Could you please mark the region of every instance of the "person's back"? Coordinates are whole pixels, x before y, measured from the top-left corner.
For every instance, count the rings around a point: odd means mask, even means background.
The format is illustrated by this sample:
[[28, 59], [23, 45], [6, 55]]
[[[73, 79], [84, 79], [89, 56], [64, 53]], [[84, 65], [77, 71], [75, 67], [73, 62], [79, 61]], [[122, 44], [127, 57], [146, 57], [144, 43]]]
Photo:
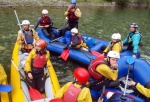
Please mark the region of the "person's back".
[[87, 83], [89, 76], [89, 75], [86, 69], [82, 68], [76, 68], [74, 72], [75, 82], [69, 82], [62, 87], [56, 94], [55, 96], [56, 98], [60, 98], [64, 100], [66, 102], [92, 102], [92, 100], [91, 96], [90, 91], [89, 89], [85, 87], [86, 82]]
[[6, 79], [7, 81], [7, 77], [5, 72], [1, 64], [0, 65], [0, 84], [2, 84]]

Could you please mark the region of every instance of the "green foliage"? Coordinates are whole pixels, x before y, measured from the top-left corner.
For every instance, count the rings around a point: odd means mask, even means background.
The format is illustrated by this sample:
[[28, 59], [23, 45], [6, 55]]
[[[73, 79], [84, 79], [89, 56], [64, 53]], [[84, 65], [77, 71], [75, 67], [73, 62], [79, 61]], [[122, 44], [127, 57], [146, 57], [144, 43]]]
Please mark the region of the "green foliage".
[[116, 2], [117, 5], [127, 5], [129, 2], [129, 0], [114, 0], [112, 1]]

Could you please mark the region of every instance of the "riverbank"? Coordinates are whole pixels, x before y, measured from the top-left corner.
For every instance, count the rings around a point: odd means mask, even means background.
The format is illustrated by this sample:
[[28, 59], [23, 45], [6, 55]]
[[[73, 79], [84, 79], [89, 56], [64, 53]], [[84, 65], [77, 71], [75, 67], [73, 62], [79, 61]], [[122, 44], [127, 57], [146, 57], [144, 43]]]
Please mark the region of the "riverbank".
[[[1, 0], [0, 3], [0, 7], [7, 7], [5, 8], [10, 7], [67, 7], [69, 4], [70, 3], [65, 0], [14, 0], [16, 1], [12, 0]], [[115, 2], [110, 2], [111, 0], [109, 2], [107, 1], [102, 0], [96, 1], [96, 0], [91, 2], [91, 1], [84, 0], [83, 2], [83, 0], [79, 0], [77, 3], [78, 6], [82, 6], [89, 7], [89, 6], [93, 7], [91, 6], [96, 7], [106, 7], [104, 6], [108, 7], [123, 6], [138, 7], [150, 7], [150, 3], [148, 3], [150, 2], [146, 3], [145, 2], [141, 3], [133, 1], [131, 3], [131, 1], [127, 3], [121, 3], [119, 4]]]

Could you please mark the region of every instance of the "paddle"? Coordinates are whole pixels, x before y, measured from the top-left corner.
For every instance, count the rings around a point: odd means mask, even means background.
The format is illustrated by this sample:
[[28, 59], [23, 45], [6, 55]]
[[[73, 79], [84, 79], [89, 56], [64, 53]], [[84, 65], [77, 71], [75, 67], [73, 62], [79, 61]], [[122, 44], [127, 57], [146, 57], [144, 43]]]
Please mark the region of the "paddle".
[[43, 97], [41, 93], [37, 90], [31, 87], [28, 83], [24, 77], [24, 76], [20, 71], [12, 59], [11, 60], [11, 61], [20, 74], [23, 79], [29, 87], [30, 90], [29, 91], [30, 96], [32, 100], [36, 100], [43, 99]]
[[11, 91], [13, 87], [9, 85], [6, 85], [0, 84], [0, 92], [10, 92]]
[[121, 98], [125, 100], [126, 99], [125, 94], [126, 96], [126, 91], [127, 85], [129, 74], [130, 69], [130, 65], [134, 63], [135, 61], [135, 59], [133, 57], [129, 56], [127, 58], [127, 62], [129, 65], [128, 66], [128, 70], [125, 84], [124, 92], [122, 97]]
[[105, 86], [103, 86], [102, 92], [100, 97], [98, 98], [102, 99], [104, 95], [105, 91]]
[[[18, 24], [19, 25], [20, 29], [22, 31], [22, 34], [23, 34], [23, 32], [21, 27], [21, 25], [17, 15], [17, 13], [14, 7], [14, 11]], [[30, 52], [25, 37], [24, 37], [25, 45], [27, 46], [28, 54]], [[24, 35], [23, 35], [24, 36]]]
[[64, 49], [64, 50], [60, 56], [65, 62], [68, 58], [69, 56], [69, 49]]
[[49, 42], [51, 43], [60, 39], [64, 37], [62, 36], [60, 37], [55, 39]]
[[89, 51], [95, 56], [98, 57], [104, 56], [104, 55], [96, 51], [92, 50]]

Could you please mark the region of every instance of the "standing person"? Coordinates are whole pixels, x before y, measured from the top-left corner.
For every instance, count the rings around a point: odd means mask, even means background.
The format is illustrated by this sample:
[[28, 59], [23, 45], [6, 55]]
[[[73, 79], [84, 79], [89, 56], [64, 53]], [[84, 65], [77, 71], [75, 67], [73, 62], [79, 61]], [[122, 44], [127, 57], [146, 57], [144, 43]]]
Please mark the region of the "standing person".
[[[139, 83], [137, 83], [133, 81], [131, 81], [130, 84], [131, 86], [135, 86], [138, 91], [146, 97], [147, 97], [147, 102], [150, 102], [150, 88], [149, 90], [150, 86], [148, 85], [146, 85], [146, 87], [143, 86]], [[147, 87], [149, 88], [146, 88]]]
[[87, 48], [87, 49], [89, 48], [85, 45], [87, 44], [83, 42], [82, 37], [78, 32], [78, 29], [77, 28], [73, 28], [71, 31], [72, 35], [71, 44], [67, 47], [71, 47], [76, 49], [83, 48]]
[[69, 82], [62, 87], [56, 94], [55, 96], [56, 98], [60, 98], [64, 100], [66, 102], [92, 102], [91, 93], [90, 95], [90, 90], [86, 87], [85, 86], [85, 85], [87, 82], [89, 78], [89, 74], [87, 70], [84, 68], [76, 68], [74, 71], [74, 75], [75, 81], [73, 82]]
[[39, 37], [35, 31], [35, 30], [30, 28], [30, 22], [28, 20], [24, 20], [22, 21], [23, 29], [18, 31], [17, 43], [20, 45], [21, 45], [21, 49], [22, 53], [28, 52], [29, 53], [34, 46], [33, 47], [34, 43], [34, 39], [37, 40], [39, 39]]
[[36, 24], [34, 30], [35, 28], [35, 31], [39, 24], [41, 28], [42, 26], [42, 29], [46, 36], [48, 36], [52, 41], [54, 39], [54, 35], [52, 31], [52, 29], [53, 23], [51, 18], [50, 17], [49, 15], [48, 17], [48, 12], [45, 8], [43, 11], [42, 9], [42, 16], [40, 17], [39, 18]]
[[32, 50], [26, 60], [25, 66], [25, 70], [27, 74], [27, 80], [29, 84], [32, 87], [38, 90], [42, 93], [44, 93], [45, 89], [45, 83], [44, 68], [50, 66], [46, 63], [50, 63], [50, 58], [49, 60], [50, 56], [49, 51], [46, 50], [46, 46], [47, 46], [46, 42], [43, 40], [40, 39], [36, 41], [35, 45], [35, 49]]
[[[133, 57], [136, 58], [136, 55], [139, 49], [139, 45], [141, 45], [141, 42], [142, 36], [138, 30], [137, 31], [138, 25], [136, 23], [132, 23], [130, 26], [130, 31], [126, 38], [123, 40], [123, 45], [128, 45], [128, 48], [126, 48], [132, 51], [133, 51]], [[131, 40], [129, 43], [129, 38]]]
[[90, 88], [93, 89], [98, 89], [98, 90], [102, 89], [103, 86], [108, 87], [116, 87], [121, 83], [117, 80], [118, 74], [118, 66], [117, 61], [120, 57], [119, 53], [115, 51], [109, 51], [107, 55], [107, 59], [103, 60], [104, 59], [98, 58], [94, 59], [90, 64], [88, 68], [88, 70], [91, 76], [89, 80]]
[[111, 35], [112, 40], [105, 50], [104, 49], [103, 53], [107, 54], [108, 52], [113, 50], [114, 51], [118, 52], [120, 54], [122, 49], [122, 45], [121, 36], [119, 33], [114, 33], [113, 35], [112, 33], [112, 37]]
[[69, 5], [67, 10], [64, 14], [68, 19], [68, 29], [71, 30], [73, 28], [78, 28], [78, 21], [81, 16], [81, 13], [79, 8], [77, 8], [76, 4], [76, 0], [71, 0], [71, 5]]

